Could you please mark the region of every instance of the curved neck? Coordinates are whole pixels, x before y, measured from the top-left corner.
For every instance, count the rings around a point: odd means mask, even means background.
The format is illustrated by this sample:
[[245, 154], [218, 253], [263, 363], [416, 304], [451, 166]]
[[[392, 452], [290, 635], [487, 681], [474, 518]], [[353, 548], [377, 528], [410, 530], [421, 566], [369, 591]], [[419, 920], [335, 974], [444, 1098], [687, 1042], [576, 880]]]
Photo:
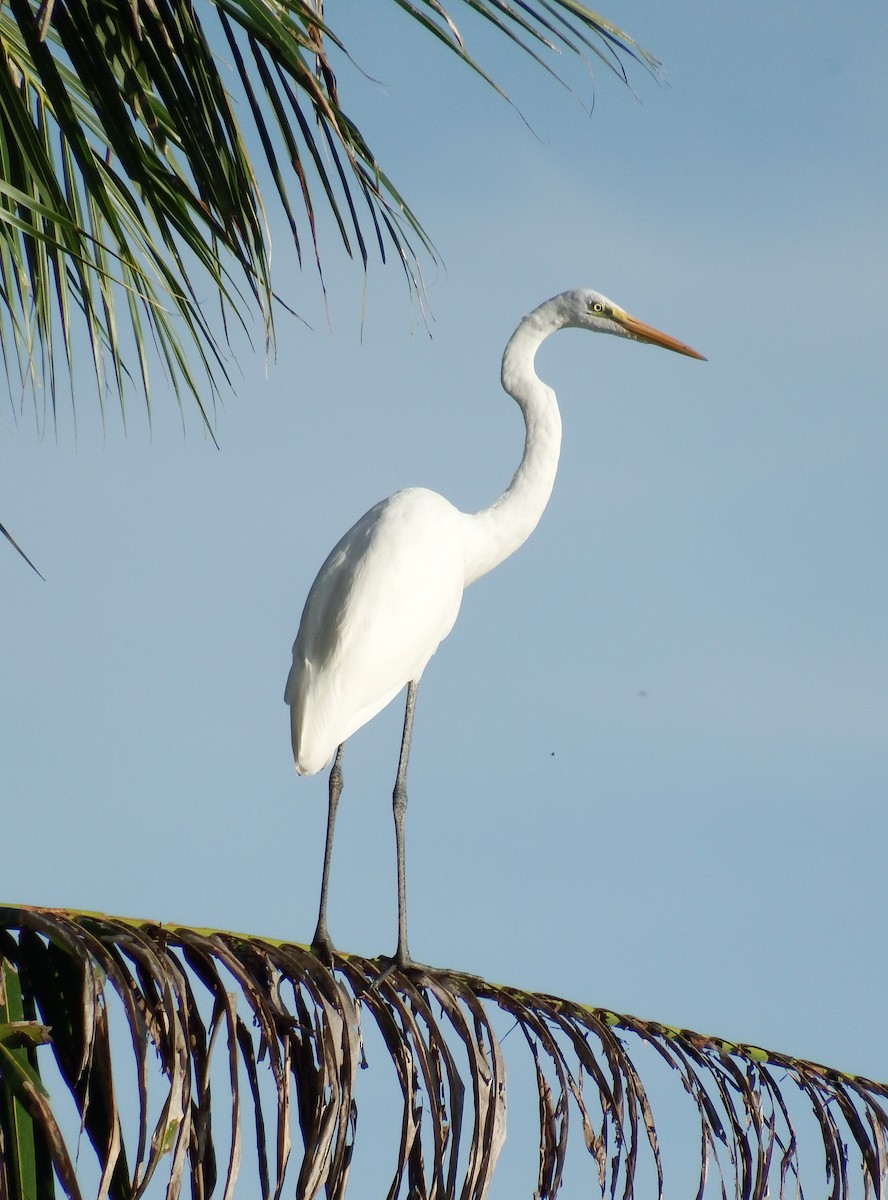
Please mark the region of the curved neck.
[[507, 490], [493, 505], [474, 514], [466, 514], [465, 561], [465, 586], [491, 570], [517, 550], [534, 530], [549, 500], [556, 476], [561, 444], [561, 419], [554, 391], [539, 379], [534, 370], [534, 357], [543, 340], [564, 324], [550, 301], [524, 319], [505, 348], [502, 366], [502, 385], [522, 409], [526, 429], [525, 446], [522, 460]]

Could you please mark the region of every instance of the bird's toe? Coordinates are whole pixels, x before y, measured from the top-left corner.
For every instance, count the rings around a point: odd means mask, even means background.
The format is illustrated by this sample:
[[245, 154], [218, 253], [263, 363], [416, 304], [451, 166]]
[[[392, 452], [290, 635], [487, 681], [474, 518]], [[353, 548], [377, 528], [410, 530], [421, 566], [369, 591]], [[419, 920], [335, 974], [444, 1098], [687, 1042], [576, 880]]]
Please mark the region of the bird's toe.
[[316, 931], [311, 943], [310, 949], [323, 965], [332, 970], [334, 963], [334, 956], [335, 948], [328, 934], [324, 931]]

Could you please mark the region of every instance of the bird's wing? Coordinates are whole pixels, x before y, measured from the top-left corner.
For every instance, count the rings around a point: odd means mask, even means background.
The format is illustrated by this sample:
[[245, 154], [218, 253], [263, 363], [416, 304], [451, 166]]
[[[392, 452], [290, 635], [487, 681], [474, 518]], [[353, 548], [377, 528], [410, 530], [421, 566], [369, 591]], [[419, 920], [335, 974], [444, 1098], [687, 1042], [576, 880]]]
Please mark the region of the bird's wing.
[[333, 549], [309, 592], [296, 641], [286, 698], [292, 709], [294, 752], [299, 770], [313, 774], [329, 760], [338, 745], [387, 705], [409, 680], [418, 679], [441, 640], [450, 632], [459, 610], [464, 582], [464, 563], [461, 516], [444, 498], [421, 488], [401, 492], [371, 509]]

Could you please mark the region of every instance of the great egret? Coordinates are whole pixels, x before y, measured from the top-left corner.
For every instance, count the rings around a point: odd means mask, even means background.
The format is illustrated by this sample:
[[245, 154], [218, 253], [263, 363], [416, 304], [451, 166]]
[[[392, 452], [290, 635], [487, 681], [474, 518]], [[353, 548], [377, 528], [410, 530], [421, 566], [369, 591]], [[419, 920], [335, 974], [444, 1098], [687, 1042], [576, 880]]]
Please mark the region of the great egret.
[[651, 343], [700, 360], [704, 357], [685, 344], [637, 320], [595, 290], [568, 291], [545, 302], [524, 318], [504, 349], [501, 385], [520, 407], [527, 428], [523, 458], [507, 490], [492, 506], [473, 514], [461, 512], [441, 495], [420, 487], [400, 491], [372, 507], [338, 542], [321, 568], [308, 594], [294, 647], [284, 700], [291, 706], [292, 745], [298, 774], [315, 775], [333, 758], [329, 782], [329, 805], [319, 913], [311, 948], [328, 962], [332, 962], [332, 945], [327, 925], [327, 899], [335, 817], [342, 786], [343, 743], [407, 686], [405, 718], [393, 800], [397, 861], [398, 937], [394, 964], [403, 969], [413, 964], [408, 951], [405, 888], [404, 821], [407, 803], [406, 778], [418, 681], [433, 653], [455, 624], [464, 589], [516, 551], [535, 528], [549, 500], [556, 474], [561, 442], [561, 422], [555, 394], [534, 372], [534, 358], [541, 343], [558, 329], [575, 327]]

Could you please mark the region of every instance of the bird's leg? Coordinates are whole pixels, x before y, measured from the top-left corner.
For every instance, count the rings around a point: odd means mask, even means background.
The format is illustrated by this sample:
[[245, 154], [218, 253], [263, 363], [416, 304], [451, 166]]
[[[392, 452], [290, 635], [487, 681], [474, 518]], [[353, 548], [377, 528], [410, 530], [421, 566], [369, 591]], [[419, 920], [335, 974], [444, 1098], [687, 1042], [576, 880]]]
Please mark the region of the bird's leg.
[[405, 872], [404, 825], [408, 798], [406, 784], [408, 762], [412, 735], [417, 685], [417, 681], [411, 681], [408, 685], [402, 738], [398, 770], [393, 795], [393, 807], [396, 839], [398, 918], [398, 940], [394, 963], [398, 968], [403, 969], [412, 965], [407, 943], [406, 893]]
[[328, 966], [332, 966], [333, 946], [327, 926], [327, 898], [336, 812], [342, 788], [343, 780], [341, 765], [344, 743], [339, 746], [330, 772], [327, 828], [318, 920], [311, 947]]

